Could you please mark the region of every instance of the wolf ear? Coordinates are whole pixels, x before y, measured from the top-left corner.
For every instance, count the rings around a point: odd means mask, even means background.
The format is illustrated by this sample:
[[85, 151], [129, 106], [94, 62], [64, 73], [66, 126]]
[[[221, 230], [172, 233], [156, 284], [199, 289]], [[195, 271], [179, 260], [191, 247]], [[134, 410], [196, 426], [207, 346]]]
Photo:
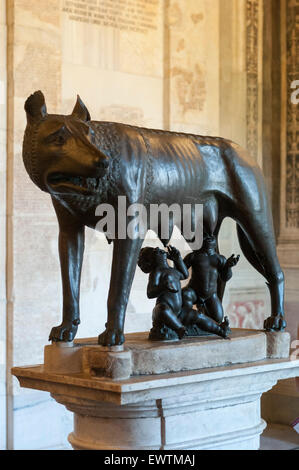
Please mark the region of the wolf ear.
[[39, 121], [47, 115], [47, 110], [45, 102], [45, 98], [42, 92], [38, 91], [31, 95], [30, 95], [28, 99], [26, 100], [24, 108], [26, 112], [27, 116], [27, 122], [30, 124], [34, 123]]
[[83, 121], [90, 121], [91, 119], [90, 113], [81, 99], [79, 95], [77, 95], [77, 101], [73, 110], [72, 115], [73, 116]]

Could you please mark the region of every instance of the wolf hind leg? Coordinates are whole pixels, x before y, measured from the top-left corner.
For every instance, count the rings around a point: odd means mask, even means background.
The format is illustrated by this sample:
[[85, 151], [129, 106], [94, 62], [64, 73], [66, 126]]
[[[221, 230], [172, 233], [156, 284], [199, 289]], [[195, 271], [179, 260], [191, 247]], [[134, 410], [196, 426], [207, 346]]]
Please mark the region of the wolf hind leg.
[[264, 329], [280, 331], [285, 330], [286, 324], [284, 317], [284, 276], [277, 257], [275, 240], [272, 225], [267, 220], [251, 220], [248, 224], [237, 225], [237, 229], [239, 241], [243, 254], [252, 266], [266, 279], [270, 294], [271, 300], [271, 316], [264, 321]]

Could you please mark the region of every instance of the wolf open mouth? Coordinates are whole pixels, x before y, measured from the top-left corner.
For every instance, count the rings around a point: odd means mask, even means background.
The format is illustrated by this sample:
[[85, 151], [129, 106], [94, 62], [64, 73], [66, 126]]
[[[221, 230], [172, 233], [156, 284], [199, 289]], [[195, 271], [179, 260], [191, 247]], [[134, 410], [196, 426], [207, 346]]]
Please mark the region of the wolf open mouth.
[[60, 173], [54, 173], [49, 176], [47, 182], [55, 191], [60, 189], [68, 193], [75, 192], [79, 192], [87, 194], [93, 194], [97, 191], [100, 182], [100, 178], [90, 177], [85, 177], [73, 175], [69, 175]]

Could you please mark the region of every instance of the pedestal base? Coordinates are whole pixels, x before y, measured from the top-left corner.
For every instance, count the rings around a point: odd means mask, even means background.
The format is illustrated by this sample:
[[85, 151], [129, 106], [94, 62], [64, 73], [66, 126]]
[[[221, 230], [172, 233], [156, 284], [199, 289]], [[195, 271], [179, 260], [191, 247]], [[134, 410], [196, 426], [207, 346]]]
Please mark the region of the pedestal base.
[[[96, 405], [96, 409], [89, 415], [93, 405], [89, 403], [89, 411], [86, 415], [86, 407], [81, 411], [77, 405], [68, 404], [68, 408], [75, 411], [74, 424], [74, 432], [69, 435], [69, 441], [75, 450], [81, 450], [87, 449], [94, 450], [100, 449], [123, 450], [173, 450], [177, 449], [184, 450], [209, 449], [217, 450], [238, 449], [258, 449], [260, 436], [266, 426], [265, 422], [260, 418], [260, 410], [259, 397], [255, 400], [223, 407], [224, 403], [220, 403], [214, 408], [205, 409], [197, 396], [187, 396], [184, 405], [178, 400], [169, 400], [146, 402], [139, 406], [133, 406], [113, 407], [107, 410], [106, 405]], [[65, 402], [65, 398], [54, 396], [55, 400]]]
[[[51, 367], [38, 366], [12, 369], [12, 373], [18, 377], [21, 386], [49, 391], [56, 401], [64, 405], [74, 413], [74, 430], [68, 438], [74, 449], [138, 450], [197, 449], [259, 449], [259, 437], [266, 424], [261, 418], [260, 409], [260, 398], [263, 393], [272, 388], [278, 380], [299, 375], [299, 361], [276, 359], [259, 360], [255, 362], [219, 367], [146, 375], [132, 375], [128, 379], [117, 380], [103, 375], [92, 376], [90, 367], [83, 361], [86, 367], [79, 371], [55, 373], [52, 368], [54, 359], [52, 355]], [[102, 353], [91, 360], [105, 362]], [[127, 361], [123, 355], [128, 351], [120, 351], [119, 361]], [[176, 359], [176, 348], [171, 348], [174, 364]], [[271, 341], [271, 351], [277, 355], [278, 351]], [[131, 372], [137, 369], [134, 360], [131, 364]], [[281, 336], [276, 345], [284, 341]], [[177, 358], [182, 359], [182, 355], [179, 351]]]

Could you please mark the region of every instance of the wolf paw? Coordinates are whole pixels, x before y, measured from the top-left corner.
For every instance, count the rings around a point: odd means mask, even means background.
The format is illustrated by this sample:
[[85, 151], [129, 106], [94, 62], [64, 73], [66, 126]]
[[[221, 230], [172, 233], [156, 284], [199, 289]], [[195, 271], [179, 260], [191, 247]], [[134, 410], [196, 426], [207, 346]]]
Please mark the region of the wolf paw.
[[124, 343], [125, 339], [124, 335], [122, 331], [122, 330], [117, 329], [113, 329], [107, 328], [104, 332], [99, 335], [98, 340], [98, 344], [102, 345], [103, 346], [112, 346], [121, 345]]
[[279, 315], [273, 316], [273, 315], [269, 317], [264, 321], [264, 329], [268, 331], [283, 331], [286, 327], [286, 323], [285, 319], [283, 315]]
[[72, 322], [62, 322], [62, 324], [58, 326], [52, 328], [52, 329], [49, 336], [49, 341], [60, 342], [58, 341], [70, 342], [74, 339], [78, 329], [79, 322], [80, 321], [76, 320]]

